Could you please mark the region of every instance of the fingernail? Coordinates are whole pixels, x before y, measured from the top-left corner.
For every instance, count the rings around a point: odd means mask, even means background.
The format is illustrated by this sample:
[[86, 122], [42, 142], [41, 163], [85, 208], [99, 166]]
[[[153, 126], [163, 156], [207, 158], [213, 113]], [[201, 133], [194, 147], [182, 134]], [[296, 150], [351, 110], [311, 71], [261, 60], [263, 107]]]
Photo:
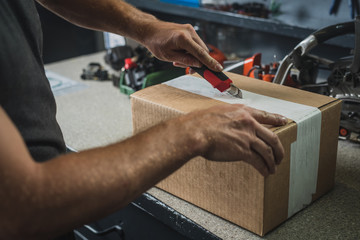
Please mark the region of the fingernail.
[[217, 63], [216, 66], [216, 70], [221, 71], [223, 70], [223, 68], [221, 64], [219, 63]]
[[286, 124], [287, 122], [288, 121], [286, 117], [281, 117], [281, 120], [283, 124]]

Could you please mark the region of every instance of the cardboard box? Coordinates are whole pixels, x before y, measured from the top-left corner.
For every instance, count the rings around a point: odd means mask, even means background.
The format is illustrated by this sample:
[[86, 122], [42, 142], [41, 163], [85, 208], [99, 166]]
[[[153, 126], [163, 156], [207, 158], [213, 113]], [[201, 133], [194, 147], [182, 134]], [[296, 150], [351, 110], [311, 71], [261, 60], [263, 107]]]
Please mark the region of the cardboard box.
[[[265, 178], [261, 175], [251, 166], [241, 161], [237, 162], [214, 162], [198, 157], [190, 161], [177, 171], [157, 185], [160, 188], [257, 234], [262, 236], [283, 222], [301, 209], [333, 188], [334, 184], [337, 150], [337, 143], [341, 106], [341, 101], [333, 98], [288, 87], [248, 78], [240, 75], [228, 73], [234, 84], [243, 90], [269, 97], [273, 99], [278, 99], [308, 107], [312, 107], [319, 112], [318, 127], [315, 127], [313, 119], [305, 124], [289, 120], [288, 124], [282, 127], [271, 128], [279, 137], [285, 149], [285, 157], [274, 175]], [[218, 100], [189, 92], [164, 84], [160, 84], [140, 91], [131, 95], [134, 135], [162, 121], [196, 110], [205, 108], [224, 103]], [[307, 163], [308, 156], [315, 158], [314, 167], [299, 170], [297, 164]], [[302, 141], [308, 148], [296, 148], [299, 155], [297, 159], [293, 157], [295, 146]], [[319, 139], [309, 140], [305, 138], [318, 130]], [[313, 188], [312, 192], [301, 190], [308, 187]], [[311, 183], [307, 182], [311, 177], [316, 179]], [[293, 187], [299, 183], [302, 187]], [[284, 104], [276, 104], [280, 108]], [[309, 118], [306, 114], [304, 118]]]

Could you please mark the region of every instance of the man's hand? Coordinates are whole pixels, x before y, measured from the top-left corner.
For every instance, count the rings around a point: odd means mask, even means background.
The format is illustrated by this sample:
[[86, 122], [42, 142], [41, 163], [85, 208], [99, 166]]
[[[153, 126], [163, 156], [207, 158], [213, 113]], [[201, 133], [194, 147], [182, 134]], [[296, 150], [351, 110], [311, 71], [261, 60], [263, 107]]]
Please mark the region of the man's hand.
[[198, 140], [204, 150], [200, 154], [209, 160], [220, 161], [237, 161], [241, 160], [247, 162], [255, 167], [262, 175], [266, 176], [275, 172], [276, 165], [280, 163], [284, 155], [284, 149], [277, 135], [261, 124], [276, 125], [283, 125], [287, 122], [286, 118], [279, 115], [265, 112], [241, 105], [233, 105], [227, 104], [214, 107], [209, 109], [191, 113], [181, 118], [184, 122], [185, 126], [191, 124], [194, 128], [194, 135], [198, 136]]
[[45, 7], [71, 22], [80, 26], [97, 30], [111, 32], [132, 38], [145, 46], [159, 59], [165, 61], [174, 62], [174, 66], [186, 67], [190, 66], [201, 67], [203, 64], [215, 71], [221, 71], [222, 67], [218, 62], [209, 55], [207, 47], [197, 34], [192, 26], [188, 24], [179, 24], [161, 21], [152, 16], [137, 9], [128, 4], [124, 1], [114, 0], [99, 1], [89, 0], [79, 0], [75, 1], [71, 0], [36, 0]]
[[174, 66], [183, 67], [193, 66], [196, 67], [200, 67], [204, 65], [215, 71], [222, 71], [222, 65], [209, 55], [209, 51], [207, 47], [190, 24], [179, 24], [160, 21], [156, 20], [157, 21], [150, 21], [150, 23], [146, 29], [142, 43], [160, 60], [174, 62]]

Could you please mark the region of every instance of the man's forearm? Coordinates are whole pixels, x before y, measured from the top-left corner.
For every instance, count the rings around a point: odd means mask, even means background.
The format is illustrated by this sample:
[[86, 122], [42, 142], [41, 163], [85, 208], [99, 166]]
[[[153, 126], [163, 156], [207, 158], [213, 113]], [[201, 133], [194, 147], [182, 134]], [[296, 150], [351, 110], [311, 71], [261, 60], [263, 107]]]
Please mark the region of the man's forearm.
[[[0, 208], [2, 214], [0, 221], [2, 232], [0, 239], [17, 239], [15, 234], [21, 234], [19, 239], [47, 239], [84, 223], [93, 221], [122, 208], [132, 200], [180, 167], [193, 157], [201, 154], [199, 150], [203, 148], [202, 141], [197, 141], [191, 132], [185, 129], [188, 124], [184, 123], [182, 119], [175, 119], [170, 122], [164, 123], [119, 143], [96, 149], [61, 156], [45, 163], [36, 163], [30, 160], [30, 156], [26, 153], [25, 146], [20, 140], [20, 136], [14, 132], [14, 127], [5, 122], [6, 136], [18, 136], [10, 142], [7, 142], [4, 135], [0, 140], [0, 151], [9, 151], [9, 154], [0, 159], [0, 176], [2, 183], [0, 194], [2, 201]], [[12, 144], [17, 144], [17, 148], [11, 148]]]
[[[48, 199], [43, 201], [51, 211], [43, 211], [43, 215], [37, 226], [43, 226], [39, 232], [44, 232], [52, 228], [65, 230], [85, 222], [90, 222], [105, 216], [125, 206], [132, 200], [180, 167], [190, 159], [197, 155], [194, 149], [194, 142], [189, 141], [188, 137], [177, 132], [176, 136], [168, 132], [166, 125], [161, 125], [149, 131], [120, 143], [101, 148], [63, 156], [44, 164], [43, 169], [46, 176], [42, 181], [42, 195]], [[53, 216], [57, 218], [56, 225], [44, 226], [45, 221]], [[52, 194], [48, 195], [48, 189], [52, 189]]]
[[158, 21], [154, 16], [143, 12], [139, 10], [122, 0], [42, 0], [37, 0], [40, 4], [69, 21], [82, 27], [102, 31], [110, 32], [130, 37], [139, 42], [147, 29], [148, 22]]

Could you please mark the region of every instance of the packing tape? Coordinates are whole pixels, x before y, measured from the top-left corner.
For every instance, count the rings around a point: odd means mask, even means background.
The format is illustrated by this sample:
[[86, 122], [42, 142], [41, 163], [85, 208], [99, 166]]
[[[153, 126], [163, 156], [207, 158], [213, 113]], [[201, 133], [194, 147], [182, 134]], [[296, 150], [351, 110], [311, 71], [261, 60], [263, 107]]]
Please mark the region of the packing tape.
[[243, 99], [236, 98], [227, 93], [222, 93], [215, 89], [204, 79], [188, 75], [184, 75], [164, 83], [163, 84], [217, 100], [232, 104], [243, 104], [251, 107], [269, 112], [280, 114], [290, 119], [294, 120], [297, 124], [297, 140], [291, 144], [290, 163], [289, 203], [288, 204], [288, 218], [312, 202], [312, 196], [316, 191], [318, 168], [319, 153], [321, 126], [321, 111], [317, 108], [266, 96], [242, 90], [243, 95]]

